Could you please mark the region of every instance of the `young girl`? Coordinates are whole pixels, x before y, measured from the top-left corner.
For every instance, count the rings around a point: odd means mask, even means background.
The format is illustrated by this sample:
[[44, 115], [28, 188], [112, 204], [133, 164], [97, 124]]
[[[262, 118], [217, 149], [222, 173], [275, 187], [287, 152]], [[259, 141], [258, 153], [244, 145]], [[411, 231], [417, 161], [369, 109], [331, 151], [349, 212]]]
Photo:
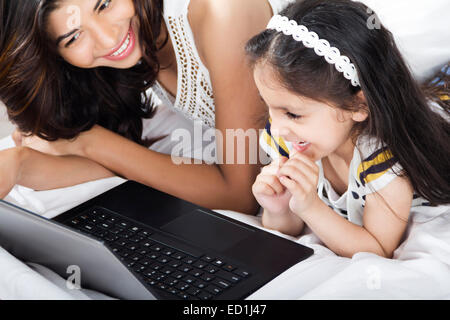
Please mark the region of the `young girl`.
[[[260, 31], [285, 0], [133, 0], [0, 0], [0, 98], [7, 106], [9, 116], [23, 134], [45, 139], [25, 144], [31, 148], [18, 148], [0, 152], [0, 197], [5, 196], [15, 183], [39, 190], [57, 188], [118, 174], [206, 207], [229, 209], [247, 213], [256, 213], [258, 206], [251, 192], [251, 186], [260, 168], [252, 163], [179, 165], [172, 162], [171, 156], [147, 149], [148, 143], [143, 136], [142, 118], [150, 118], [153, 114], [153, 106], [150, 95], [144, 95], [150, 88], [164, 103], [190, 121], [200, 121], [205, 127], [219, 130], [260, 128], [264, 125], [256, 122], [256, 115], [264, 110], [245, 59], [243, 46], [250, 37]], [[218, 150], [226, 160], [228, 150]]]
[[450, 126], [448, 120], [448, 74], [441, 84], [443, 88], [441, 106], [434, 104], [430, 107], [424, 93], [413, 79], [395, 44], [391, 33], [382, 26], [378, 29], [366, 27], [370, 10], [361, 3], [344, 0], [305, 0], [294, 3], [269, 22], [267, 29], [250, 40], [246, 48], [253, 67], [255, 81], [263, 101], [267, 104], [270, 118], [260, 144], [273, 157], [273, 162], [262, 169], [253, 186], [253, 194], [264, 209], [262, 220], [264, 226], [295, 236], [300, 235], [305, 223], [336, 254], [349, 257], [358, 252], [365, 251], [391, 258], [395, 249], [399, 246], [411, 212], [419, 212], [430, 216], [449, 211], [450, 195]]

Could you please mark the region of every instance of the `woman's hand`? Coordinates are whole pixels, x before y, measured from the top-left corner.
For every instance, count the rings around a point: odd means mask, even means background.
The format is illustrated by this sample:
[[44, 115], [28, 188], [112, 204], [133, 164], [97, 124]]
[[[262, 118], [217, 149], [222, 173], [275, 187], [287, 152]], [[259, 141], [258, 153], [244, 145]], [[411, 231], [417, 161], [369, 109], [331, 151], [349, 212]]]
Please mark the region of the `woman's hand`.
[[81, 133], [78, 137], [70, 140], [63, 139], [59, 139], [51, 142], [40, 138], [36, 136], [27, 136], [21, 132], [17, 130], [13, 133], [12, 137], [17, 147], [18, 146], [23, 146], [48, 154], [58, 156], [70, 155], [74, 155], [83, 156], [84, 144], [85, 137], [91, 134], [94, 128], [86, 132]]
[[280, 182], [277, 173], [280, 168], [288, 159], [283, 157], [278, 160], [274, 161], [269, 165], [265, 166], [257, 177], [252, 187], [252, 191], [257, 201], [266, 211], [273, 215], [280, 215], [289, 213], [289, 201], [291, 197], [290, 193]]
[[13, 148], [0, 151], [0, 199], [5, 198], [16, 184], [20, 176], [21, 160], [20, 156], [21, 148]]
[[321, 201], [317, 193], [317, 189], [319, 173], [319, 167], [314, 162], [304, 155], [294, 150], [290, 155], [290, 159], [281, 167], [278, 173], [280, 182], [292, 195], [288, 205], [293, 212], [298, 215], [311, 208], [317, 201]]

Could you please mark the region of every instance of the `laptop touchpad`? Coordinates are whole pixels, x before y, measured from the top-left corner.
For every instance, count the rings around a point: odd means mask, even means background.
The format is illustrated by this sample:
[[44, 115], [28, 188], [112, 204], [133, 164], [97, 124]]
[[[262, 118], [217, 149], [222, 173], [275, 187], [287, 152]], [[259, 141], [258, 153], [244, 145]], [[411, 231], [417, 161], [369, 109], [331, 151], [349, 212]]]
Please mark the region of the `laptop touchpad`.
[[184, 239], [193, 244], [202, 247], [206, 246], [213, 250], [222, 251], [226, 250], [252, 234], [253, 230], [244, 227], [199, 210], [195, 210], [176, 219], [161, 227], [161, 230], [172, 234]]

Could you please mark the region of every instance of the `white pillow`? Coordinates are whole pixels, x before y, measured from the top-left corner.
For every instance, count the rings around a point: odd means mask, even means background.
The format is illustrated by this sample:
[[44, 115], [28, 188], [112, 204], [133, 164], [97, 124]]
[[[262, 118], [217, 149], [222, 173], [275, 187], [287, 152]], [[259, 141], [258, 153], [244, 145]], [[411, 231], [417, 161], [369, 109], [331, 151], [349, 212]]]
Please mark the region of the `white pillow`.
[[375, 11], [381, 21], [381, 23], [393, 33], [396, 43], [417, 80], [422, 81], [429, 77], [444, 65], [450, 60], [450, 0], [363, 0], [362, 2]]

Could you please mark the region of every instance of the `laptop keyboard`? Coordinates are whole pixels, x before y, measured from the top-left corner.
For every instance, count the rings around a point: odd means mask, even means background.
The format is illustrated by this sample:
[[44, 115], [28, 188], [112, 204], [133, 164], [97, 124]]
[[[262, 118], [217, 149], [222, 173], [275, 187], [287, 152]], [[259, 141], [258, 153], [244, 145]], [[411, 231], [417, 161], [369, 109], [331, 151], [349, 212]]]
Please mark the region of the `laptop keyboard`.
[[104, 241], [107, 246], [118, 255], [124, 264], [138, 274], [142, 280], [150, 286], [167, 292], [179, 298], [192, 300], [199, 299], [206, 300], [216, 298], [237, 284], [248, 279], [251, 275], [248, 271], [233, 264], [228, 263], [220, 257], [207, 254], [200, 255], [196, 254], [191, 254], [185, 250], [155, 240], [154, 232], [142, 225], [101, 208], [93, 208], [67, 221], [68, 225]]

